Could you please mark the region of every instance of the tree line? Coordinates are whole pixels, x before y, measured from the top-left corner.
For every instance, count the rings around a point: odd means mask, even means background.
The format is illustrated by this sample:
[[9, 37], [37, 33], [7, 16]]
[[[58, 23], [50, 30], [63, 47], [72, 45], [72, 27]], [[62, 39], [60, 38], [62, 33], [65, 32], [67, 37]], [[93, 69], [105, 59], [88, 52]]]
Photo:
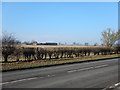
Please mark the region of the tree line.
[[12, 56], [13, 54], [16, 58], [16, 61], [19, 61], [19, 59], [22, 55], [23, 56], [25, 60], [33, 60], [31, 59], [38, 60], [45, 59], [50, 58], [48, 59], [57, 58], [55, 59], [62, 58], [68, 58], [84, 56], [88, 55], [89, 57], [91, 54], [98, 55], [103, 55], [114, 54], [114, 53], [118, 54], [120, 51], [120, 50], [119, 46], [115, 47], [112, 47], [112, 46], [115, 42], [115, 41], [119, 39], [118, 37], [120, 34], [120, 29], [118, 32], [114, 32], [113, 30], [109, 28], [109, 29], [106, 30], [102, 32], [102, 39], [101, 39], [103, 42], [105, 46], [106, 47], [61, 47], [57, 46], [59, 47], [49, 48], [27, 48], [21, 47], [20, 41], [15, 38], [13, 34], [5, 33], [3, 33], [2, 38], [2, 54], [4, 61], [4, 62], [8, 62], [8, 57]]
[[4, 48], [3, 46], [3, 52], [2, 54], [4, 58], [4, 62], [8, 62], [8, 57], [10, 57], [14, 56], [16, 59], [16, 61], [20, 61], [19, 59], [21, 58], [26, 61], [35, 60], [49, 60], [53, 59], [68, 58], [81, 57], [93, 55], [104, 55], [119, 54], [120, 52], [120, 48], [118, 47], [104, 47], [92, 46], [88, 47], [90, 46], [84, 47], [73, 47], [75, 46], [67, 47], [68, 46], [64, 47], [60, 47], [58, 46], [54, 47], [50, 46], [52, 47], [15, 47], [17, 48], [10, 47], [6, 49], [6, 47]]

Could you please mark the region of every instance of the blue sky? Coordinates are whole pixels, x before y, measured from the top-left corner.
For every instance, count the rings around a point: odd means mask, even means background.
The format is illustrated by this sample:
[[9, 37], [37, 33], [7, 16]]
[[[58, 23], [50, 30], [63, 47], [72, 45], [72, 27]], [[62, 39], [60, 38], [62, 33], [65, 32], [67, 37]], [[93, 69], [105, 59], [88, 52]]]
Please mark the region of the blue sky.
[[15, 35], [19, 40], [24, 41], [30, 41], [35, 40], [39, 42], [44, 42], [49, 41], [65, 43], [72, 44], [70, 43], [76, 42], [82, 44], [86, 42], [90, 44], [92, 44], [96, 43], [101, 44], [100, 37], [101, 39], [101, 32], [107, 28], [111, 28], [116, 31], [117, 31], [118, 25], [118, 3], [116, 2], [57, 2], [35, 2], [13, 2], [9, 3], [3, 3], [2, 6], [2, 22], [3, 30], [4, 30], [11, 33], [15, 33]]

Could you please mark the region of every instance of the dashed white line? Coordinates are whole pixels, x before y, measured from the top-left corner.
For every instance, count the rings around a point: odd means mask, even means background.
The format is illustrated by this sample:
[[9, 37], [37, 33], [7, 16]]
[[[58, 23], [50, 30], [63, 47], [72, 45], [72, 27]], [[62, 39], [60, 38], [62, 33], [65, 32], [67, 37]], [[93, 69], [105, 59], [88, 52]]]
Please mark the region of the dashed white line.
[[90, 70], [91, 69], [99, 68], [109, 66], [107, 65], [102, 65], [94, 67], [84, 68], [72, 70], [66, 71], [69, 73], [75, 72], [78, 71]]
[[52, 77], [56, 75], [54, 75], [47, 75], [47, 77]]
[[46, 75], [49, 77], [50, 77], [50, 75]]
[[79, 69], [76, 71], [80, 71], [92, 69], [95, 67], [88, 67], [90, 68], [85, 68]]
[[0, 83], [0, 85], [9, 84], [18, 82], [28, 80], [38, 79], [36, 77], [34, 78], [30, 78], [17, 80], [8, 82]]
[[[101, 65], [99, 66], [86, 68], [83, 68], [75, 70], [70, 70], [66, 72], [70, 73], [75, 72], [77, 71], [81, 71], [88, 70], [95, 68], [99, 68], [104, 67], [109, 65]], [[37, 77], [33, 77], [35, 78], [30, 78], [17, 80], [8, 82], [0, 83], [0, 85], [9, 84], [23, 81], [28, 80], [38, 79], [37, 78]], [[56, 75], [47, 75], [47, 77], [54, 76]], [[120, 83], [118, 83], [116, 84], [114, 85], [116, 86], [120, 85]], [[45, 78], [43, 77], [38, 77], [40, 78]]]
[[38, 77], [41, 78], [45, 78], [43, 77]]
[[50, 76], [54, 76], [56, 75], [52, 75]]
[[71, 70], [66, 72], [68, 72], [69, 73], [78, 71], [76, 70]]
[[[41, 78], [45, 78], [43, 77], [35, 77], [33, 78], [29, 78], [17, 80], [8, 82], [0, 83], [0, 85], [9, 84], [10, 84], [23, 81], [36, 79]], [[56, 75], [54, 75], [47, 75], [47, 77], [52, 77]]]
[[95, 68], [99, 68], [104, 67], [109, 65], [102, 65], [94, 67]]

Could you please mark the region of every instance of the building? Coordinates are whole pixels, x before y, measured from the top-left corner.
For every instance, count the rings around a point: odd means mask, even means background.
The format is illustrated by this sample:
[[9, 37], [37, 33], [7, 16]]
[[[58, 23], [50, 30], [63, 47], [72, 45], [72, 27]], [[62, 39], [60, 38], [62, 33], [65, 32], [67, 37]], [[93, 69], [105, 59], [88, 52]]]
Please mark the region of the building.
[[46, 42], [45, 45], [57, 45], [57, 43], [54, 43]]
[[39, 43], [36, 45], [59, 45], [57, 43], [53, 42], [47, 42], [43, 43]]
[[33, 41], [32, 44], [33, 45], [37, 45], [37, 41]]

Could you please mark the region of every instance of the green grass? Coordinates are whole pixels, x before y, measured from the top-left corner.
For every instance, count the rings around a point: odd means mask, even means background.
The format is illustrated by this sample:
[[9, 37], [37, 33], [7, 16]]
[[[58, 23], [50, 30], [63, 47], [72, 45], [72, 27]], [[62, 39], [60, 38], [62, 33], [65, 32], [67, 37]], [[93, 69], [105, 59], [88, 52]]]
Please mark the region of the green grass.
[[120, 53], [119, 55], [117, 54], [113, 54], [115, 55], [106, 55], [92, 56], [79, 57], [75, 58], [65, 58], [59, 59], [45, 60], [37, 60], [29, 62], [18, 62], [6, 63], [2, 63], [2, 68], [0, 68], [0, 70], [5, 71], [6, 71], [9, 70], [7, 71], [11, 70], [20, 69], [31, 68], [44, 66], [51, 65], [61, 64], [74, 62], [85, 61], [91, 60], [102, 59], [109, 58], [120, 57]]

